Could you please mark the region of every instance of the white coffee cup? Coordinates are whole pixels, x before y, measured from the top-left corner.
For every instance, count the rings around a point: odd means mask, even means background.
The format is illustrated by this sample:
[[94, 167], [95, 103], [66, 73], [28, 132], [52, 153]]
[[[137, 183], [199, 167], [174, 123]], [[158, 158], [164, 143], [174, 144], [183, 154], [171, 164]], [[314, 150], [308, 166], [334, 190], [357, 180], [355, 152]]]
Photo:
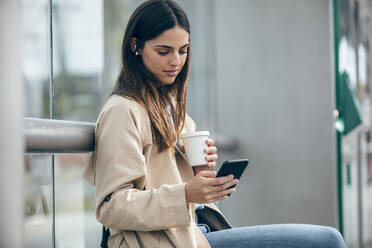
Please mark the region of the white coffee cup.
[[204, 149], [208, 147], [206, 141], [210, 135], [209, 131], [197, 131], [197, 132], [182, 134], [180, 135], [180, 139], [182, 140], [184, 145], [187, 158], [191, 166], [198, 166], [207, 164], [207, 162], [205, 158], [206, 156], [206, 152], [205, 154]]

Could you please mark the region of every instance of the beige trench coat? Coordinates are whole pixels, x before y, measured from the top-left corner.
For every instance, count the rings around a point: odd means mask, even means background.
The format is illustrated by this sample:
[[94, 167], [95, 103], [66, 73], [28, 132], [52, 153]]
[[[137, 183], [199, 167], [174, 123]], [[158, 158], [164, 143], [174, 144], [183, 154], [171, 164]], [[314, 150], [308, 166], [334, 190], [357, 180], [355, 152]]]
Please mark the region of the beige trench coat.
[[[174, 157], [167, 151], [159, 153], [157, 145], [153, 143], [150, 120], [146, 109], [134, 100], [113, 94], [107, 101], [97, 119], [95, 134], [95, 149], [83, 176], [94, 185], [96, 190], [96, 219], [110, 229], [109, 247], [165, 247], [210, 247], [208, 242], [195, 224], [194, 204], [186, 204], [184, 184], [193, 176], [193, 171], [185, 159], [178, 152]], [[212, 229], [219, 230], [232, 227], [214, 204], [207, 204], [200, 216]], [[191, 118], [187, 116], [183, 132], [190, 132], [195, 130], [195, 125]]]

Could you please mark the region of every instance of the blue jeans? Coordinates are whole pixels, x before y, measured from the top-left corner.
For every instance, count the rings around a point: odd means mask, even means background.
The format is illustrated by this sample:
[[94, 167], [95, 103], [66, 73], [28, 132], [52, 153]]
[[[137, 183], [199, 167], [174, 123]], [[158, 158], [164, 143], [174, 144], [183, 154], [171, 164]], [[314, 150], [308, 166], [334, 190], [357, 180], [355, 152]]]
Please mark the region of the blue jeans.
[[346, 248], [345, 244], [341, 235], [337, 229], [330, 227], [313, 225], [297, 224], [277, 224], [273, 225], [268, 225], [244, 227], [230, 229], [212, 232], [208, 232], [204, 229], [200, 228], [209, 242], [212, 248], [233, 247], [238, 248], [242, 247], [263, 248], [332, 248]]

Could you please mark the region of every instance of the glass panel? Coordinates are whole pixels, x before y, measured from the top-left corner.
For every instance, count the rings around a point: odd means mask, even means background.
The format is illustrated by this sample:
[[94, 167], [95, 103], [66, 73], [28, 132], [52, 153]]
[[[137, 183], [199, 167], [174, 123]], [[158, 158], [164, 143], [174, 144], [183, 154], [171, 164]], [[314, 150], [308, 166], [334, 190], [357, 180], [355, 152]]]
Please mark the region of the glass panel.
[[[365, 129], [361, 129], [342, 138], [342, 147], [343, 199], [344, 235], [345, 240], [348, 246], [354, 246], [363, 243], [367, 247], [371, 240], [371, 228], [368, 224], [371, 216], [371, 202], [367, 196], [372, 186], [368, 181], [368, 170], [371, 164], [371, 143], [370, 134], [365, 135]], [[369, 65], [368, 57], [369, 49], [366, 48], [370, 42], [370, 36], [366, 35], [371, 29], [371, 24], [367, 21], [372, 15], [372, 7], [362, 1], [339, 0], [339, 22], [340, 28], [339, 55], [339, 73], [345, 72], [349, 75], [351, 86], [355, 93], [359, 104], [359, 108], [363, 121], [364, 127], [370, 129], [371, 114], [370, 101], [370, 78], [368, 78], [367, 69]]]
[[[95, 122], [99, 111], [112, 88], [120, 68], [120, 54], [123, 31], [133, 9], [132, 1], [115, 0], [111, 1], [78, 1], [54, 0], [53, 5], [54, 12], [53, 23], [54, 58], [53, 62], [55, 91], [55, 104], [54, 113], [56, 119], [87, 121]], [[55, 178], [56, 200], [55, 204], [56, 216], [56, 243], [58, 247], [98, 247], [100, 243], [102, 227], [96, 220], [94, 210], [95, 205], [94, 198], [94, 188], [82, 178], [82, 171], [86, 164], [88, 154], [76, 154], [72, 155], [55, 155]]]
[[56, 0], [52, 2], [54, 7], [53, 24], [54, 57], [53, 59], [55, 94], [55, 106], [54, 111], [56, 119], [60, 119], [84, 121], [95, 121], [102, 105], [111, 91], [115, 80], [119, 71], [120, 63], [120, 54], [123, 31], [132, 9], [132, 1], [121, 1], [117, 0], [113, 1], [90, 1], [90, 0], [78, 1]]
[[102, 91], [101, 104], [106, 100], [106, 96], [111, 92], [119, 72], [121, 63], [120, 61], [121, 57], [121, 48], [124, 31], [131, 14], [134, 10], [142, 1], [130, 0], [114, 0], [110, 1], [104, 1], [104, 47], [104, 61]]
[[87, 121], [93, 121], [96, 116], [99, 102], [98, 100], [100, 92], [103, 63], [103, 24], [102, 1], [61, 1], [57, 0], [53, 2], [53, 39], [54, 49], [53, 66], [54, 72], [55, 102], [54, 113], [56, 119], [61, 119]]
[[24, 155], [25, 177], [25, 221], [24, 219], [25, 227], [25, 247], [34, 248], [48, 248], [52, 247], [52, 227], [53, 223], [52, 208], [52, 179], [51, 156], [45, 155]]
[[22, 52], [23, 87], [24, 91], [24, 109], [26, 117], [35, 117], [48, 118], [49, 114], [49, 54], [48, 49], [49, 45], [48, 38], [48, 4], [49, 0], [21, 0], [22, 14], [22, 21], [21, 19], [22, 34], [21, 38]]
[[369, 130], [365, 142], [363, 139], [361, 155], [367, 157], [367, 159], [363, 161], [361, 168], [362, 179], [362, 213], [363, 221], [362, 225], [363, 237], [363, 242], [362, 246], [367, 247], [372, 247], [372, 169], [372, 150], [371, 127], [371, 117], [372, 119], [371, 110], [371, 99], [372, 69], [372, 56], [371, 52], [372, 37], [371, 33], [372, 27], [372, 22], [370, 22], [372, 15], [372, 6], [371, 2], [358, 1], [359, 16], [358, 25], [359, 23], [358, 34], [358, 89], [361, 100], [361, 106], [363, 111], [364, 123]]
[[56, 227], [56, 244], [58, 248], [69, 247], [99, 247], [101, 239], [101, 230], [102, 226], [96, 221], [95, 214], [95, 209], [94, 190], [93, 186], [87, 183], [82, 177], [83, 170], [88, 160], [88, 154], [75, 154], [73, 155], [55, 155], [55, 205], [56, 217], [55, 221]]
[[[35, 117], [46, 118], [50, 115], [49, 106], [49, 54], [48, 50], [49, 44], [48, 40], [49, 36], [48, 16], [49, 0], [22, 0], [21, 3], [22, 10], [21, 31], [23, 83], [24, 95], [24, 109], [26, 117]], [[25, 228], [25, 247], [51, 247], [53, 242], [52, 231], [53, 222], [52, 209], [52, 181], [51, 156], [47, 155], [24, 155], [25, 177], [25, 218], [24, 222]]]
[[[357, 175], [358, 163], [357, 136], [355, 133], [346, 137], [344, 135], [341, 139], [342, 159], [341, 171], [342, 169], [342, 189], [343, 201], [342, 205], [343, 211], [343, 224], [344, 238], [347, 246], [355, 246], [358, 242], [358, 197], [358, 180]], [[346, 72], [350, 80], [350, 85], [355, 94], [356, 92], [357, 83], [356, 76], [355, 44], [353, 39], [354, 31], [354, 27], [352, 22], [353, 16], [351, 5], [349, 0], [340, 0], [338, 12], [339, 12], [339, 42], [338, 46], [339, 64], [339, 75]]]

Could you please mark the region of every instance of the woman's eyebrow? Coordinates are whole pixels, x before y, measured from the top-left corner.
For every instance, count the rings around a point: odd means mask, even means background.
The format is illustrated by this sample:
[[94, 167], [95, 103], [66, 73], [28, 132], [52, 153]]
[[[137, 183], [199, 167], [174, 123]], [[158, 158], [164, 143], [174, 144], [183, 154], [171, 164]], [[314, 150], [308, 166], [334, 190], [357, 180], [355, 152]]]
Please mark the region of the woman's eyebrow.
[[[154, 47], [158, 48], [162, 48], [173, 49], [173, 47], [172, 46], [164, 45], [157, 45]], [[179, 48], [185, 48], [189, 46], [189, 43], [187, 43], [182, 46]]]

